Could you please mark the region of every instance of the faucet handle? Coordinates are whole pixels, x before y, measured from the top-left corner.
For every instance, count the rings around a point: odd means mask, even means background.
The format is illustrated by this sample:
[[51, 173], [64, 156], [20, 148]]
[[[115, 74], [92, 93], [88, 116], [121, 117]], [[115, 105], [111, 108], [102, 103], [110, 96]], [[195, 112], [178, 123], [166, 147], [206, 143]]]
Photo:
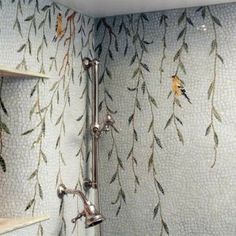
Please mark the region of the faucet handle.
[[115, 123], [115, 121], [111, 115], [111, 114], [108, 113], [105, 117], [104, 122], [106, 125], [111, 126]]
[[112, 116], [108, 113], [105, 117], [103, 123], [102, 127], [102, 131], [106, 132], [110, 131], [110, 127], [112, 126], [112, 128], [115, 122]]
[[84, 216], [85, 218], [85, 212], [84, 211], [80, 213], [80, 211], [77, 216], [71, 220], [72, 223], [76, 223], [77, 221], [78, 220], [82, 217]]
[[108, 113], [105, 117], [102, 123], [98, 124], [95, 124], [91, 126], [91, 130], [93, 135], [98, 138], [100, 137], [103, 132], [107, 133], [110, 129], [110, 127], [114, 127], [114, 124], [115, 122], [112, 116]]

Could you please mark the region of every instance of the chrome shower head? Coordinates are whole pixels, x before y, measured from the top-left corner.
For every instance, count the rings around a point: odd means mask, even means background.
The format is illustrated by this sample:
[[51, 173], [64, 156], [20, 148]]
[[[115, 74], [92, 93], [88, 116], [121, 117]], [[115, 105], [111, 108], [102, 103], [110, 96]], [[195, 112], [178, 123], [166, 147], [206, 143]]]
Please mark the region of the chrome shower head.
[[105, 219], [97, 210], [93, 204], [88, 201], [86, 205], [84, 206], [85, 208], [84, 207], [85, 219], [85, 228], [88, 228], [96, 225], [102, 223]]
[[88, 200], [86, 204], [84, 204], [84, 210], [80, 213], [74, 218], [72, 219], [72, 223], [76, 223], [76, 221], [82, 217], [85, 217], [85, 228], [88, 228], [96, 225], [102, 223], [105, 219], [96, 209], [94, 205], [90, 202]]
[[81, 199], [83, 203], [84, 207], [83, 211], [76, 216], [76, 217], [72, 219], [72, 223], [76, 223], [76, 221], [82, 217], [85, 217], [85, 228], [88, 228], [96, 225], [102, 223], [105, 219], [103, 215], [97, 211], [96, 207], [90, 202], [80, 190], [76, 190], [68, 189], [64, 186], [66, 185], [60, 184], [57, 191], [58, 198], [63, 199], [64, 195], [69, 194], [77, 194]]

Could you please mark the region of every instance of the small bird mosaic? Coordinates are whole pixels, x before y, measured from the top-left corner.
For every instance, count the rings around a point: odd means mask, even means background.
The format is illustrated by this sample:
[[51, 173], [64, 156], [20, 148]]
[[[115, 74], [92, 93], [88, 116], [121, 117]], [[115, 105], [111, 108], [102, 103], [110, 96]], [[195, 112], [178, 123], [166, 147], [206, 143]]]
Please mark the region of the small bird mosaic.
[[172, 79], [172, 83], [171, 87], [172, 91], [175, 96], [179, 96], [183, 95], [187, 100], [190, 104], [192, 104], [189, 97], [188, 96], [184, 87], [184, 82], [176, 75], [174, 75], [170, 78]]
[[53, 39], [53, 42], [56, 42], [58, 38], [61, 38], [59, 37], [63, 36], [64, 32], [63, 27], [62, 15], [60, 12], [57, 16], [56, 28], [55, 29], [56, 33]]

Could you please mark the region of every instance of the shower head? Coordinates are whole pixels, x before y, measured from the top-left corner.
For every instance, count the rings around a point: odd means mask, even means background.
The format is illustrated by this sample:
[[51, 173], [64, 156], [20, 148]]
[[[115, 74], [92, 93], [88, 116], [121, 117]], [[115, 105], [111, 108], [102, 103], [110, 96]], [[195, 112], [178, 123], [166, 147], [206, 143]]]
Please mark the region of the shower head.
[[76, 221], [82, 217], [85, 217], [85, 228], [88, 228], [96, 225], [102, 223], [105, 219], [96, 209], [94, 205], [90, 202], [88, 200], [86, 204], [84, 204], [84, 209], [81, 214], [80, 212], [75, 218], [72, 219], [72, 223], [76, 223]]
[[84, 205], [84, 211], [83, 211], [85, 215], [85, 228], [88, 228], [96, 225], [102, 223], [105, 219], [97, 210], [94, 205], [90, 202], [88, 200], [87, 204]]
[[83, 203], [84, 207], [83, 211], [76, 216], [76, 217], [72, 219], [72, 223], [76, 223], [76, 221], [82, 217], [85, 217], [85, 228], [88, 228], [96, 225], [101, 223], [105, 220], [104, 216], [100, 213], [99, 212], [94, 205], [94, 204], [91, 203], [80, 190], [74, 190], [68, 189], [64, 186], [66, 185], [60, 184], [57, 191], [58, 198], [63, 199], [64, 195], [69, 194], [77, 194], [81, 199]]

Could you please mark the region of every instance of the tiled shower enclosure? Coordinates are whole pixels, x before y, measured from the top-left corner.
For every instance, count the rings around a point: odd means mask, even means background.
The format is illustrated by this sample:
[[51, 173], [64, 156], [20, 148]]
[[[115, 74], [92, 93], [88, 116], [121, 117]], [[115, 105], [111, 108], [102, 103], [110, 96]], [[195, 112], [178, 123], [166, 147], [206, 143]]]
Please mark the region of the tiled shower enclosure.
[[[111, 114], [116, 122], [115, 128], [101, 137], [100, 148], [99, 179], [101, 211], [106, 218], [100, 229], [102, 236], [153, 236], [157, 235], [190, 236], [236, 236], [236, 157], [236, 77], [236, 45], [236, 3], [229, 4], [126, 15], [95, 19], [88, 17], [47, 0], [14, 0], [10, 1], [2, 0], [0, 14], [0, 41], [1, 53], [0, 64], [23, 70], [32, 70], [48, 74], [53, 78], [48, 80], [34, 79], [29, 80], [20, 78], [15, 79], [4, 77], [0, 82], [1, 121], [0, 164], [0, 217], [50, 214], [50, 221], [7, 234], [13, 236], [42, 235], [46, 236], [65, 235], [95, 235], [95, 229], [84, 230], [84, 222], [80, 220], [74, 231], [71, 220], [82, 206], [77, 198], [67, 198], [64, 205], [60, 208], [60, 202], [56, 195], [56, 186], [61, 182], [72, 188], [82, 188], [83, 179], [86, 174], [85, 168], [91, 160], [90, 149], [87, 145], [88, 124], [85, 119], [91, 103], [88, 90], [90, 81], [81, 64], [81, 59], [86, 56], [100, 59], [99, 108], [101, 118], [107, 113]], [[54, 40], [56, 26], [59, 22], [65, 31], [61, 39]], [[184, 87], [186, 97], [178, 93]], [[91, 191], [88, 197], [93, 201], [94, 195]]]

